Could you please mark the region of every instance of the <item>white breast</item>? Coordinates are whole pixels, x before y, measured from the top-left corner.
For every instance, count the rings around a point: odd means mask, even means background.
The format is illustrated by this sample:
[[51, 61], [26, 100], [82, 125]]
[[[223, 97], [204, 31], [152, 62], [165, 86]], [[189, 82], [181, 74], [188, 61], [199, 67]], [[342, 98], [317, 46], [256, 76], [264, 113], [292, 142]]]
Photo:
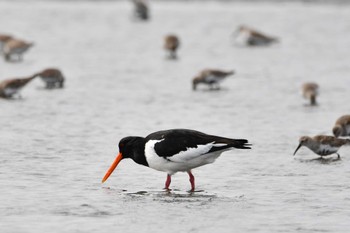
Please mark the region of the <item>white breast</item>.
[[337, 152], [339, 148], [337, 147], [333, 147], [329, 145], [321, 144], [316, 152], [317, 154], [324, 155], [329, 155]]
[[247, 43], [247, 42], [250, 37], [250, 33], [245, 31], [242, 31], [242, 33], [241, 31], [235, 39], [235, 42], [238, 44], [243, 45]]

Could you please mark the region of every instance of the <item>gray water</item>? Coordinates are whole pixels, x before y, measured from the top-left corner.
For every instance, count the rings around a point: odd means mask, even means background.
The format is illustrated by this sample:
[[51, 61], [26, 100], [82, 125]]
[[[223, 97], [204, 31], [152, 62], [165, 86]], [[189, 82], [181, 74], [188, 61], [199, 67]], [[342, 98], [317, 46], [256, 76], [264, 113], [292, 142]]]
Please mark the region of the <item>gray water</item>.
[[[139, 22], [131, 20], [132, 6], [127, 2], [104, 2], [96, 4], [91, 2], [65, 3], [59, 2], [8, 2], [0, 2], [0, 28], [2, 33], [8, 33], [35, 42], [35, 46], [26, 54], [22, 63], [6, 63], [0, 59], [0, 79], [27, 76], [44, 68], [53, 66], [61, 69], [67, 79], [66, 88], [59, 90], [46, 90], [41, 80], [35, 80], [22, 90], [23, 100], [0, 100], [0, 232], [255, 232], [350, 232], [350, 216], [350, 148], [340, 148], [341, 159], [314, 160], [317, 156], [304, 147], [293, 157], [300, 135], [330, 134], [336, 118], [350, 112], [348, 101], [350, 97], [350, 5], [286, 3], [261, 3], [175, 2], [167, 3], [157, 2], [151, 5], [151, 21]], [[232, 138], [247, 138], [254, 145], [252, 150], [226, 152], [214, 163], [194, 170], [198, 192], [188, 193], [189, 185], [187, 173], [178, 173], [173, 177], [170, 194], [163, 191], [166, 174], [136, 164], [129, 160], [123, 160], [106, 183], [101, 184], [101, 179], [118, 152], [117, 144], [122, 137], [133, 135], [145, 136], [151, 132], [171, 128], [188, 128]], [[233, 45], [230, 36], [236, 27], [242, 23], [279, 37], [282, 43], [264, 48], [249, 48]], [[223, 81], [221, 91], [207, 91], [205, 87], [196, 92], [191, 91], [191, 79], [203, 68], [235, 69], [237, 74]], [[319, 106], [310, 108], [300, 94], [300, 85], [306, 81], [317, 81], [320, 86]], [[177, 33], [181, 40], [178, 61], [167, 60], [162, 49], [163, 37], [168, 33]]]

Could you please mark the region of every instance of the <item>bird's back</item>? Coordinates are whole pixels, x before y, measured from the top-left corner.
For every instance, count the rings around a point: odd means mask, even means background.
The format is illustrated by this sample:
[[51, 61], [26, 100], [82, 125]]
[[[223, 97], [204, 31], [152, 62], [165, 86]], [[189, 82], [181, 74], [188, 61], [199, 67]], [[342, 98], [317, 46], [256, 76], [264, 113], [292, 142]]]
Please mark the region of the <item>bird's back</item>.
[[180, 153], [181, 151], [185, 151], [189, 148], [198, 148], [199, 145], [206, 145], [213, 142], [214, 146], [207, 152], [210, 152], [227, 149], [232, 147], [240, 149], [250, 149], [247, 139], [233, 139], [227, 138], [211, 135], [206, 134], [198, 131], [186, 129], [173, 129], [171, 130], [159, 131], [151, 134], [146, 137], [146, 140], [165, 140], [161, 143], [155, 144], [155, 149], [160, 156], [165, 157]]
[[346, 144], [350, 144], [350, 140], [348, 139], [344, 139], [336, 138], [332, 136], [322, 135], [318, 135], [314, 137], [313, 136], [313, 140], [321, 144], [328, 145], [334, 147], [340, 147]]
[[349, 125], [350, 123], [350, 115], [344, 115], [337, 119], [336, 124], [337, 126], [337, 124], [342, 125]]
[[247, 139], [233, 139], [210, 135], [195, 130], [181, 129], [173, 129], [171, 130], [159, 131], [151, 134], [146, 137], [145, 152], [145, 156], [150, 167], [161, 171], [165, 171], [169, 174], [173, 174], [179, 171], [188, 171], [194, 168], [202, 166], [213, 162], [219, 157], [221, 153], [232, 148], [246, 149], [250, 149]]
[[177, 37], [178, 36], [172, 35], [168, 35], [168, 37], [167, 35], [165, 39], [165, 43], [164, 45], [165, 49], [171, 50], [175, 50], [177, 49], [179, 45], [179, 41]]

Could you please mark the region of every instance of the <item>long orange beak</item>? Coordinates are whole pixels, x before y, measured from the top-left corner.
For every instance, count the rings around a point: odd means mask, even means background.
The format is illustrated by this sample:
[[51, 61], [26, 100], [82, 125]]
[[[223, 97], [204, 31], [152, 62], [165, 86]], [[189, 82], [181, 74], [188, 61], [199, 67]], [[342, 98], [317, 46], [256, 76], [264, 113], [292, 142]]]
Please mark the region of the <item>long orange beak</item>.
[[105, 175], [102, 180], [102, 183], [104, 183], [112, 173], [115, 169], [119, 163], [123, 158], [121, 153], [119, 151], [119, 153], [116, 158], [112, 165], [110, 167]]

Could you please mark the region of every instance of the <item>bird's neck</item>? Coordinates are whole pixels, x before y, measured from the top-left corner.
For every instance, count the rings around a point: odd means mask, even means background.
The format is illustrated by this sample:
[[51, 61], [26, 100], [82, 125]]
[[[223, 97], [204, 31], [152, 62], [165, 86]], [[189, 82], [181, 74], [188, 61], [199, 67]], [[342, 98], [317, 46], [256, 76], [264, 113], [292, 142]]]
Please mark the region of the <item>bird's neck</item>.
[[133, 161], [141, 165], [148, 166], [148, 163], [145, 156], [145, 139], [140, 137], [141, 138], [137, 138], [133, 144], [133, 150], [131, 155], [131, 159], [133, 159]]
[[310, 140], [306, 146], [311, 150], [315, 152], [316, 151], [317, 151], [320, 145], [321, 144], [313, 140]]

